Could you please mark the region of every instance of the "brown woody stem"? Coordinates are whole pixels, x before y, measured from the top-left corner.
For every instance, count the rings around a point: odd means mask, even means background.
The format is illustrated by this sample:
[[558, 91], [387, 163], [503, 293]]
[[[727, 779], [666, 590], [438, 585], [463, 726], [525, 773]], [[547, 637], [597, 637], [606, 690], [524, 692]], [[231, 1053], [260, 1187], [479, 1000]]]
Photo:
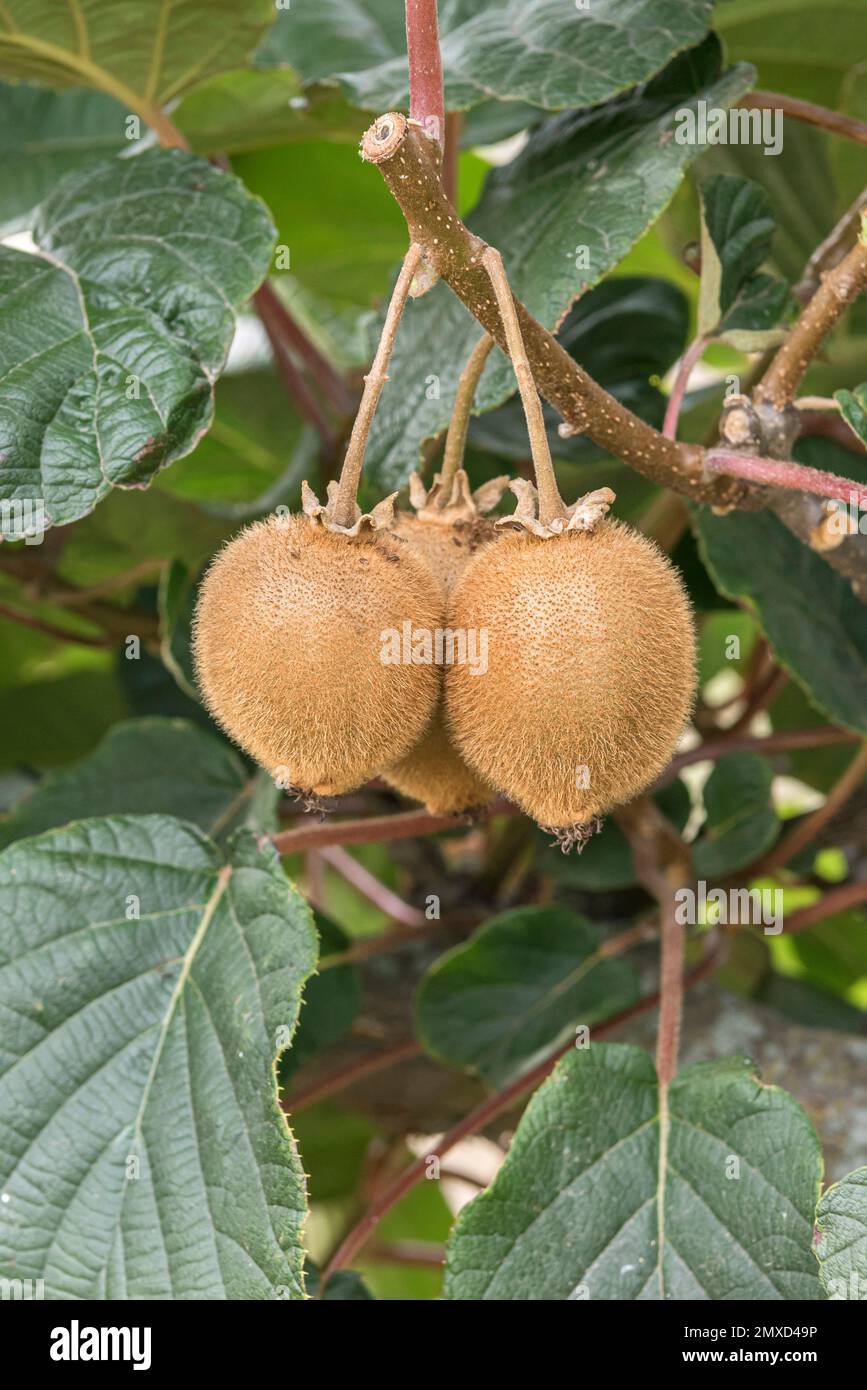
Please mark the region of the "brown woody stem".
[[867, 245], [860, 239], [833, 269], [827, 272], [771, 363], [755, 392], [756, 401], [770, 403], [780, 409], [793, 399], [803, 377], [819, 350], [825, 338], [845, 310], [867, 286]]
[[340, 477], [333, 517], [337, 524], [349, 528], [354, 523], [357, 495], [368, 435], [379, 398], [387, 378], [387, 370], [399, 324], [410, 290], [413, 278], [422, 259], [422, 248], [414, 241], [406, 254], [391, 297], [380, 339], [372, 365], [366, 377], [363, 394], [353, 426]]
[[539, 520], [544, 525], [567, 515], [557, 484], [545, 427], [541, 404], [527, 356], [514, 301], [500, 253], [489, 246], [483, 254], [483, 261], [492, 283], [504, 329], [508, 350], [517, 379], [529, 435], [533, 465], [539, 501]]
[[494, 345], [493, 340], [486, 332], [475, 345], [460, 376], [451, 418], [447, 434], [441, 473], [444, 494], [448, 496], [448, 487], [458, 470], [462, 468], [472, 407], [477, 387], [489, 355]]
[[[650, 480], [688, 496], [719, 505], [736, 505], [746, 491], [743, 485], [720, 477], [706, 477], [701, 467], [703, 452], [701, 447], [669, 441], [609, 395], [573, 360], [559, 342], [516, 300], [515, 305], [526, 354], [536, 386], [576, 432], [585, 433]], [[402, 210], [413, 240], [423, 246], [427, 259], [504, 351], [509, 351], [506, 336], [483, 260], [488, 244], [468, 230], [444, 194], [424, 136], [399, 113], [390, 112], [378, 118], [362, 138], [362, 158], [376, 165]]]

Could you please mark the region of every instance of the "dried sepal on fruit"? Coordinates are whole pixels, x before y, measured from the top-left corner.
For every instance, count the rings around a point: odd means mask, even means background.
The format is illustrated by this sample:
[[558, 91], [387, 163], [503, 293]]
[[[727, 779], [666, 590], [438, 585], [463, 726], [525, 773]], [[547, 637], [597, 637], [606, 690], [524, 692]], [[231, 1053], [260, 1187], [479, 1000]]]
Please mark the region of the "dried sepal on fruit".
[[[497, 504], [509, 480], [504, 477], [493, 479], [471, 492], [466, 472], [460, 467], [449, 481], [436, 474], [429, 491], [415, 472], [410, 479], [410, 498], [414, 512], [398, 511], [394, 530], [418, 556], [423, 557], [440, 586], [443, 602], [460, 574], [480, 548], [498, 538], [495, 523], [483, 514]], [[383, 773], [384, 779], [404, 795], [424, 803], [434, 815], [465, 814], [489, 804], [496, 792], [468, 767], [454, 746], [439, 703], [430, 725], [413, 749]]]

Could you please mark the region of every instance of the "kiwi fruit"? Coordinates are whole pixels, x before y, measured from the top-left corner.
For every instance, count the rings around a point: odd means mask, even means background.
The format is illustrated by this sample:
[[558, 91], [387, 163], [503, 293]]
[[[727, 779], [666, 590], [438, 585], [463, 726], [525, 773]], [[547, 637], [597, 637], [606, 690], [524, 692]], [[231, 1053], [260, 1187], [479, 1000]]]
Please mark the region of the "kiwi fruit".
[[564, 848], [582, 843], [606, 811], [632, 799], [653, 781], [670, 759], [691, 711], [695, 678], [694, 634], [689, 602], [676, 570], [654, 544], [627, 526], [603, 517], [612, 494], [606, 489], [576, 505], [551, 527], [531, 517], [533, 487], [524, 483], [515, 527], [472, 559], [455, 585], [448, 607], [449, 626], [488, 630], [488, 671], [479, 678], [457, 665], [445, 671], [445, 703], [453, 738], [468, 766], [558, 838]]
[[410, 751], [430, 723], [440, 692], [440, 674], [435, 666], [383, 661], [383, 633], [401, 629], [405, 622], [432, 630], [444, 623], [442, 589], [414, 548], [393, 537], [385, 518], [381, 527], [369, 517], [357, 520], [349, 532], [329, 528], [308, 489], [304, 516], [272, 517], [246, 528], [217, 555], [202, 583], [194, 626], [194, 653], [200, 687], [210, 712], [232, 739], [282, 783], [311, 800], [352, 790]]
[[[471, 493], [466, 472], [460, 468], [450, 482], [437, 475], [429, 492], [415, 473], [410, 480], [410, 496], [414, 511], [397, 511], [393, 531], [417, 554], [423, 558], [439, 584], [444, 604], [455, 582], [476, 553], [499, 537], [494, 522], [483, 514], [498, 502], [508, 481], [505, 477], [493, 479]], [[416, 745], [401, 759], [382, 773], [385, 781], [403, 795], [423, 803], [433, 815], [466, 814], [493, 801], [496, 792], [467, 766], [452, 742], [440, 702], [426, 731]]]

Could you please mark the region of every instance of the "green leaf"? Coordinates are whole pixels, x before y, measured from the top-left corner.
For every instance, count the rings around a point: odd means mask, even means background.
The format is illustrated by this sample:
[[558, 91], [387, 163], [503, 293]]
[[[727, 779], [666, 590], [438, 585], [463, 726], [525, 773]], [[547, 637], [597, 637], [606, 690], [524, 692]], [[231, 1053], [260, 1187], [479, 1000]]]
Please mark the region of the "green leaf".
[[670, 1086], [664, 1144], [660, 1142], [660, 1103], [653, 1061], [637, 1047], [597, 1043], [565, 1057], [532, 1099], [518, 1127], [505, 1162], [490, 1188], [461, 1212], [448, 1247], [444, 1296], [462, 1300], [632, 1300], [811, 1300], [821, 1297], [811, 1250], [812, 1223], [821, 1172], [821, 1155], [814, 1129], [799, 1105], [781, 1089], [762, 1085], [744, 1059], [725, 1059], [686, 1067]]
[[848, 581], [829, 567], [820, 556], [798, 541], [771, 512], [741, 513], [719, 518], [704, 508], [695, 510], [694, 522], [702, 557], [719, 591], [727, 596], [748, 601], [779, 660], [813, 701], [832, 721], [867, 735], [867, 609], [855, 596]]
[[[248, 189], [265, 199], [277, 225], [280, 245], [288, 248], [292, 274], [307, 290], [340, 304], [369, 309], [406, 247], [406, 223], [380, 176], [343, 144], [309, 139], [239, 154], [233, 161], [233, 167]], [[306, 199], [300, 216], [299, 189], [316, 188], [316, 199]]]
[[867, 443], [867, 382], [857, 387], [852, 391], [844, 389], [835, 391], [834, 396], [840, 407], [841, 414], [851, 428], [858, 439], [863, 443]]
[[702, 189], [702, 267], [698, 325], [700, 335], [713, 335], [744, 351], [759, 350], [773, 344], [780, 333], [775, 326], [790, 300], [787, 284], [774, 276], [758, 273], [759, 267], [769, 257], [775, 226], [773, 211], [768, 195], [757, 183], [733, 175], [720, 175], [707, 180]]
[[560, 907], [519, 908], [488, 921], [466, 941], [441, 957], [422, 979], [416, 1001], [419, 1038], [427, 1050], [451, 1064], [469, 1067], [496, 1088], [520, 1074], [581, 1025], [592, 1025], [629, 1006], [639, 995], [637, 972], [626, 962], [605, 957], [602, 936], [588, 921]]
[[704, 788], [704, 799], [707, 817], [701, 838], [695, 844], [693, 854], [694, 873], [706, 880], [718, 879], [745, 867], [753, 862], [776, 842], [782, 826], [771, 799], [773, 772], [766, 760], [753, 753], [742, 752], [730, 754], [718, 760]]
[[120, 817], [87, 821], [13, 846], [0, 855], [0, 913], [6, 925], [0, 968], [0, 997], [6, 1020], [0, 1066], [0, 1112], [4, 1142], [0, 1163], [0, 1258], [22, 1278], [43, 1278], [48, 1299], [235, 1299], [302, 1298], [304, 1178], [290, 1131], [277, 1104], [274, 1064], [295, 1030], [302, 983], [315, 964], [315, 936], [308, 908], [281, 871], [277, 854], [243, 831], [231, 844], [227, 861], [200, 832], [168, 817]]
[[815, 1252], [819, 1262], [819, 1273], [822, 1285], [831, 1300], [867, 1301], [867, 1166], [854, 1171], [825, 1191], [820, 1199], [817, 1212]]
[[[742, 67], [719, 77], [719, 46], [714, 39], [680, 58], [643, 89], [592, 111], [571, 112], [539, 126], [518, 158], [489, 174], [480, 204], [470, 219], [471, 229], [500, 248], [515, 293], [545, 326], [554, 329], [575, 300], [614, 267], [662, 212], [677, 187], [687, 164], [702, 148], [679, 143], [672, 137], [678, 113], [693, 108], [700, 98], [718, 107], [732, 103], [750, 84], [750, 71]], [[439, 434], [448, 423], [460, 372], [479, 335], [479, 326], [446, 285], [439, 285], [407, 309], [399, 331], [389, 375], [399, 388], [384, 392], [368, 442], [368, 467], [380, 488], [401, 486], [417, 463], [424, 440]], [[489, 410], [513, 394], [515, 380], [503, 354], [495, 350], [488, 362], [476, 396], [477, 411]]]
[[0, 233], [6, 235], [30, 224], [30, 214], [64, 174], [90, 166], [118, 152], [126, 145], [124, 123], [127, 113], [114, 99], [98, 92], [82, 90], [58, 93], [34, 85], [0, 83]]
[[161, 813], [191, 822], [213, 837], [223, 837], [245, 824], [256, 830], [272, 829], [277, 792], [272, 779], [247, 771], [237, 754], [224, 742], [184, 720], [153, 717], [115, 723], [92, 754], [49, 775], [0, 822], [0, 847], [84, 817]]
[[180, 150], [152, 150], [132, 159], [111, 161], [65, 179], [41, 208], [33, 234], [42, 256], [0, 247], [0, 294], [3, 298], [6, 333], [0, 359], [0, 447], [3, 499], [39, 501], [48, 524], [63, 524], [87, 514], [114, 487], [144, 487], [161, 467], [190, 451], [211, 420], [214, 381], [224, 364], [234, 329], [234, 310], [248, 298], [266, 274], [274, 233], [266, 210], [235, 178]]
[[303, 91], [299, 76], [291, 69], [263, 70], [241, 69], [219, 75], [188, 92], [172, 114], [172, 119], [196, 151], [203, 154], [236, 153], [301, 139], [333, 139], [357, 145], [361, 123], [358, 113], [333, 87], [313, 86]]
[[5, 0], [0, 9], [0, 74], [17, 79], [31, 79], [53, 87], [94, 87], [112, 95], [133, 111], [163, 105], [188, 87], [210, 75], [234, 66], [257, 45], [273, 16], [272, 0], [175, 0], [167, 5], [166, 0], [79, 0], [69, 5], [34, 5], [31, 0]]
[[[711, 0], [682, 0], [674, 9], [664, 0], [595, 0], [591, 7], [579, 9], [554, 0], [445, 0], [440, 4], [440, 33], [447, 109], [465, 109], [493, 97], [509, 101], [524, 101], [550, 110], [598, 104], [650, 77], [676, 54], [699, 41], [709, 29]], [[318, 0], [317, 4], [281, 13], [258, 54], [260, 64], [291, 62], [308, 81], [334, 77], [357, 106], [370, 111], [407, 108], [409, 95], [403, 13], [389, 0]]]
[[106, 666], [98, 669], [84, 669], [46, 678], [36, 675], [0, 692], [0, 727], [15, 730], [15, 736], [0, 752], [0, 767], [17, 767], [29, 765], [42, 768], [64, 763], [88, 753], [116, 722], [124, 718], [127, 712], [114, 673]]

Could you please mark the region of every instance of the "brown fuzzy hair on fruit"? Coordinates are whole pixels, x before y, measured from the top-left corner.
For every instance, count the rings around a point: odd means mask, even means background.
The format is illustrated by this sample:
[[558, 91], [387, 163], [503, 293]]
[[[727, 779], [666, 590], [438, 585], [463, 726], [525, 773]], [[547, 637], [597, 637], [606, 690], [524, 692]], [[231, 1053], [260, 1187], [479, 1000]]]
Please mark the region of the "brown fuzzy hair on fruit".
[[530, 499], [525, 496], [524, 523], [482, 552], [468, 565], [451, 596], [448, 620], [452, 627], [488, 629], [488, 671], [473, 677], [465, 667], [449, 667], [445, 680], [446, 708], [454, 739], [468, 765], [568, 846], [582, 841], [601, 814], [639, 794], [666, 767], [691, 711], [695, 679], [694, 633], [688, 599], [675, 568], [648, 539], [618, 522], [598, 518], [608, 504], [596, 495], [570, 511], [572, 525], [552, 534], [526, 518]]
[[[422, 556], [440, 585], [444, 605], [454, 583], [478, 551], [499, 537], [494, 522], [482, 513], [497, 503], [508, 479], [496, 478], [471, 494], [466, 473], [461, 468], [450, 483], [444, 483], [438, 474], [428, 493], [415, 473], [410, 480], [410, 494], [414, 512], [397, 511], [394, 530], [416, 554]], [[448, 731], [440, 701], [428, 729], [408, 754], [383, 773], [384, 780], [401, 794], [423, 803], [433, 815], [467, 814], [490, 803], [496, 792], [467, 766], [456, 749]]]
[[441, 688], [435, 666], [383, 662], [384, 632], [401, 631], [405, 622], [432, 630], [443, 623], [443, 594], [423, 560], [370, 516], [356, 521], [350, 533], [329, 528], [309, 492], [304, 498], [307, 515], [268, 519], [250, 526], [229, 543], [216, 558], [202, 583], [194, 628], [194, 653], [200, 686], [210, 712], [231, 737], [284, 785], [312, 798], [352, 790], [409, 751], [430, 722]]

